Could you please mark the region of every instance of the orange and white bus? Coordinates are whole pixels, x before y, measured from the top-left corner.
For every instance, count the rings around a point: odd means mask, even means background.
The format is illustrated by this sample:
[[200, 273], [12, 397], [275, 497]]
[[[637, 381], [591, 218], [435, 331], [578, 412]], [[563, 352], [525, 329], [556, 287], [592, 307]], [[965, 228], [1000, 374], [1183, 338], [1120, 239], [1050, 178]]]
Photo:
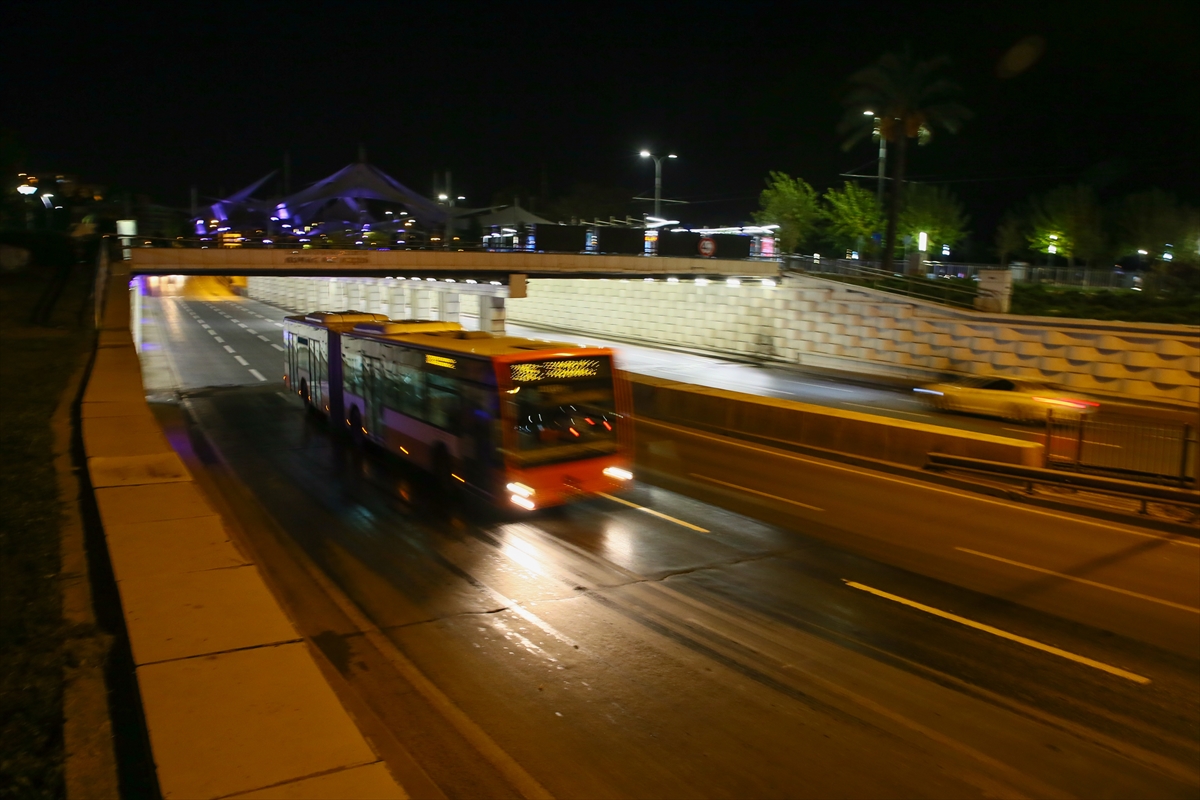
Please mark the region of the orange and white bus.
[[389, 321], [380, 316], [347, 312], [289, 317], [284, 322], [287, 385], [316, 410], [345, 425], [353, 437], [375, 443], [431, 472], [444, 488], [464, 487], [495, 500], [528, 509], [557, 505], [579, 497], [620, 489], [631, 480], [632, 434], [630, 387], [614, 367], [611, 349], [466, 331], [457, 323], [426, 321]]

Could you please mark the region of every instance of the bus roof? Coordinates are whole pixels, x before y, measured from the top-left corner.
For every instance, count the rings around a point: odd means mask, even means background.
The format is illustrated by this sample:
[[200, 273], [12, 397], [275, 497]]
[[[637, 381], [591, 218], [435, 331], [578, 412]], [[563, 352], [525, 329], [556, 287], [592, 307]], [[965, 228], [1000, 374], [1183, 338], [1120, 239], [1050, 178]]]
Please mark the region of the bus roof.
[[416, 347], [482, 357], [519, 357], [552, 350], [583, 351], [608, 349], [582, 346], [578, 344], [491, 334], [486, 332], [464, 330], [459, 323], [424, 320], [388, 320], [385, 315], [350, 311], [346, 312], [316, 312], [286, 319], [315, 326], [336, 328], [343, 334], [359, 339], [395, 343], [406, 343]]
[[286, 318], [291, 321], [306, 323], [327, 327], [334, 326], [344, 327], [364, 322], [387, 321], [387, 315], [350, 310], [334, 312], [318, 311], [304, 315], [290, 316]]

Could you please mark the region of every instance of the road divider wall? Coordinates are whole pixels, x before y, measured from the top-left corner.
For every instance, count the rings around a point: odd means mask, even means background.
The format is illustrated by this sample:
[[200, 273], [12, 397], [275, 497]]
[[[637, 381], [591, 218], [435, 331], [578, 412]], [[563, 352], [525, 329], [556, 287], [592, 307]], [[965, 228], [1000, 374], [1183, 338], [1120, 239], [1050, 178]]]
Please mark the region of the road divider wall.
[[785, 400], [675, 382], [670, 380], [630, 373], [635, 415], [687, 427], [718, 432], [736, 437], [748, 435], [759, 441], [803, 446], [919, 468], [924, 467], [931, 452], [1027, 466], [1043, 466], [1042, 444]]
[[118, 261], [108, 281], [96, 355], [81, 405], [82, 436], [88, 470], [121, 603], [158, 779], [163, 798], [302, 797], [406, 797], [334, 694], [304, 641], [269, 590], [255, 564], [231, 540], [223, 524], [164, 435], [145, 400], [140, 365], [129, 328], [128, 270]]

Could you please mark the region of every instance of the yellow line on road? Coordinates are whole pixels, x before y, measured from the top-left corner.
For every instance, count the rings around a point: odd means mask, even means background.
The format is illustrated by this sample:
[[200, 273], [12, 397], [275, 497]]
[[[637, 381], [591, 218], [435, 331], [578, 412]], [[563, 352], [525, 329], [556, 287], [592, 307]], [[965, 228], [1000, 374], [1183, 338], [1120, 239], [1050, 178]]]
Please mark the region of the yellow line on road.
[[735, 484], [722, 481], [706, 476], [695, 473], [688, 473], [689, 476], [695, 478], [764, 497], [778, 501], [800, 506], [807, 509], [818, 511], [823, 511], [824, 509], [804, 503]]
[[925, 612], [1020, 644], [1076, 662], [1143, 685], [1150, 683], [1149, 678], [1082, 656], [981, 623], [855, 582], [843, 579], [848, 586]]
[[1057, 577], [1097, 588], [1103, 589], [1200, 615], [1200, 608], [1193, 607], [1105, 584], [1023, 563], [962, 547], [955, 547], [956, 550], [1036, 572]]
[[620, 503], [693, 530], [709, 534], [709, 530], [678, 519], [657, 511], [599, 491], [599, 496]]

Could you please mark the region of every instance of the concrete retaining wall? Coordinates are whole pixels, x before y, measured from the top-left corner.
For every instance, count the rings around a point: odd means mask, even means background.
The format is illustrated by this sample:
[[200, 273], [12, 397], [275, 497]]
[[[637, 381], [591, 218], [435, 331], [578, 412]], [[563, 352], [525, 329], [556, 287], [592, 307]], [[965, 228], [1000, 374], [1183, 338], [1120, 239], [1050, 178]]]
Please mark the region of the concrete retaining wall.
[[1200, 402], [1200, 327], [1067, 320], [975, 313], [813, 278], [788, 279], [779, 286], [676, 283], [629, 280], [530, 280], [527, 298], [508, 301], [508, 319], [514, 322], [809, 366], [923, 378], [940, 373], [994, 374], [1058, 384], [1084, 392], [1195, 404]]
[[1041, 444], [783, 400], [691, 385], [640, 375], [631, 375], [635, 415], [690, 427], [743, 434], [921, 468], [931, 452], [966, 456], [1000, 462], [1039, 467], [1043, 465], [1043, 448]]
[[[960, 311], [899, 296], [815, 278], [790, 278], [774, 288], [752, 280], [733, 287], [723, 282], [612, 280], [563, 278], [528, 281], [528, 297], [506, 300], [507, 319], [515, 323], [806, 366], [923, 379], [946, 373], [995, 374], [1061, 385], [1086, 393], [1200, 405], [1200, 327], [1051, 319]], [[435, 315], [432, 284], [422, 286], [413, 300], [413, 283], [383, 279], [251, 277], [249, 296], [298, 311], [351, 306], [376, 313]], [[437, 292], [468, 290], [438, 284]], [[475, 311], [463, 297], [462, 311]]]
[[402, 797], [406, 796], [355, 725], [324, 678], [307, 645], [270, 592], [255, 564], [231, 542], [224, 525], [164, 436], [145, 400], [139, 361], [129, 329], [128, 273], [119, 262], [109, 283], [98, 349], [82, 404], [82, 435], [88, 468], [123, 609], [159, 784], [164, 798], [232, 798], [244, 795], [290, 797]]

